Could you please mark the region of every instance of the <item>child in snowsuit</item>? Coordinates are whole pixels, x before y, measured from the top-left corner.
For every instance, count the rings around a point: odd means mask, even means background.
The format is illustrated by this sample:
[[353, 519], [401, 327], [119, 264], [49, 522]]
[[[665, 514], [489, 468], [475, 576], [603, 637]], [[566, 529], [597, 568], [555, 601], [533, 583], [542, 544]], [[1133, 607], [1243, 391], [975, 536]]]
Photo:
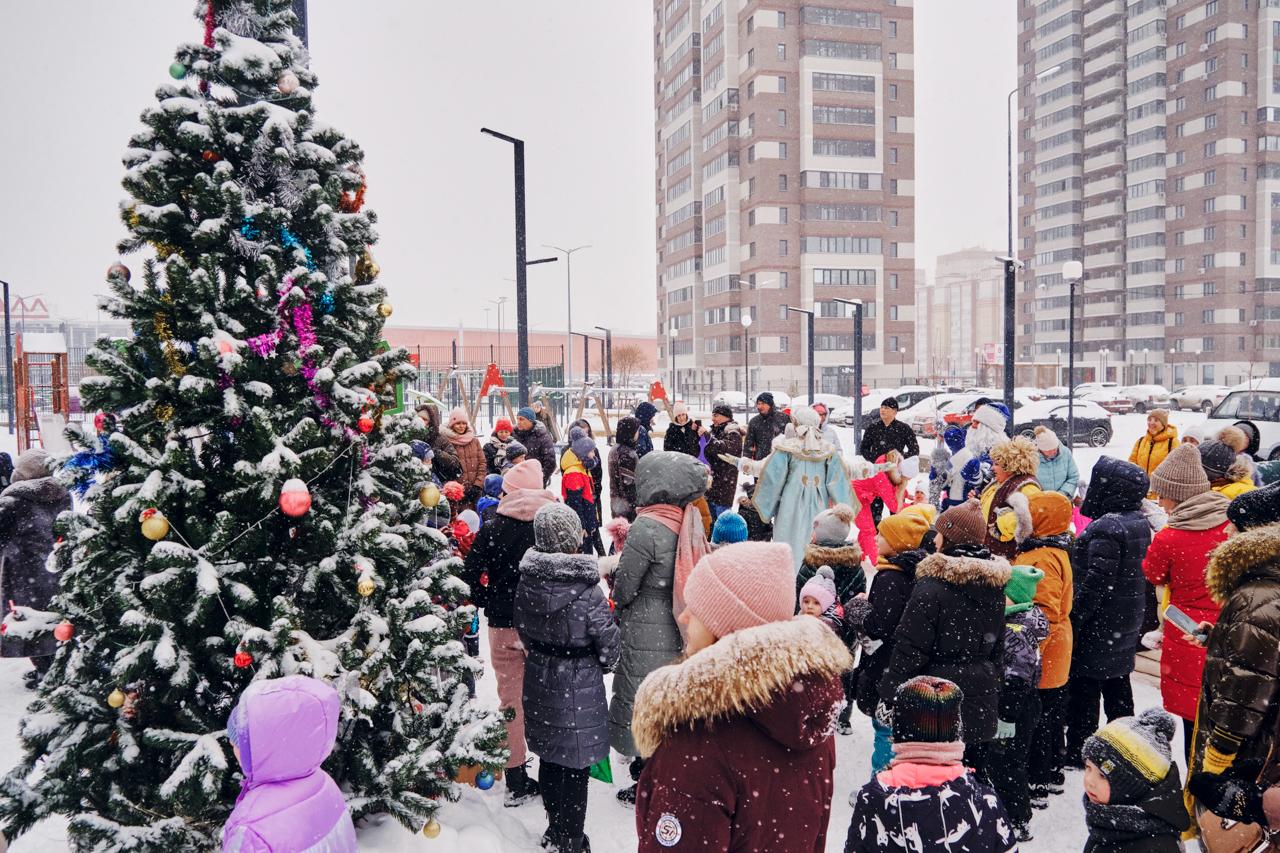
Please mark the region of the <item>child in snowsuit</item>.
[[584, 835], [589, 767], [610, 755], [604, 675], [616, 665], [621, 650], [619, 630], [599, 584], [599, 568], [595, 556], [578, 553], [584, 537], [579, 514], [562, 504], [551, 503], [538, 510], [533, 519], [535, 546], [523, 556], [514, 605], [514, 624], [527, 651], [522, 697], [528, 746], [540, 759], [539, 788], [549, 820], [543, 848], [558, 853], [579, 853], [590, 848]]
[[565, 504], [578, 514], [586, 535], [581, 547], [583, 553], [591, 553], [594, 546], [598, 555], [604, 556], [603, 542], [600, 538], [595, 506], [599, 496], [595, 493], [594, 480], [590, 472], [599, 465], [595, 444], [579, 426], [570, 427], [570, 446], [564, 450], [560, 460], [562, 495]]
[[341, 703], [335, 689], [320, 681], [300, 674], [256, 681], [246, 688], [227, 722], [227, 735], [244, 773], [242, 790], [222, 832], [223, 851], [293, 851], [321, 849], [335, 853], [356, 853], [357, 845], [352, 819], [342, 792], [321, 766], [335, 745]]
[[1040, 646], [1050, 633], [1046, 616], [1033, 602], [1038, 584], [1044, 577], [1043, 571], [1030, 566], [1014, 565], [1005, 592], [1004, 676], [1001, 691], [996, 738], [992, 744], [989, 755], [988, 774], [1008, 813], [1018, 842], [1031, 841], [1029, 826], [1032, 810], [1028, 778], [1028, 757], [1040, 710], [1038, 685], [1041, 677], [1041, 661]]
[[490, 522], [494, 519], [502, 493], [503, 476], [495, 473], [486, 476], [483, 488], [484, 495], [477, 501], [476, 508], [481, 520], [482, 525]]
[[[858, 542], [863, 554], [874, 563], [878, 560], [877, 541], [877, 527], [872, 508], [873, 501], [880, 499], [889, 513], [897, 513], [902, 492], [894, 486], [886, 470], [879, 470], [870, 476], [852, 480], [852, 488], [860, 507], [856, 517], [856, 523], [858, 531]], [[877, 466], [887, 463], [895, 465], [903, 460], [895, 450], [876, 459]]]
[[1160, 709], [1152, 707], [1136, 717], [1123, 717], [1110, 722], [1085, 742], [1084, 808], [1089, 834], [1084, 853], [1176, 853], [1182, 849], [1179, 838], [1191, 823], [1183, 801], [1179, 769], [1171, 760], [1170, 742], [1176, 730], [1175, 717]]
[[902, 684], [895, 693], [892, 726], [895, 756], [887, 769], [876, 774], [854, 797], [854, 810], [844, 849], [845, 853], [867, 853], [941, 851], [952, 853], [1009, 853], [1018, 847], [999, 796], [966, 768], [963, 761], [962, 691], [953, 681], [929, 676], [917, 676]]
[[892, 755], [889, 727], [874, 717], [879, 701], [879, 683], [893, 654], [895, 633], [915, 583], [916, 566], [932, 551], [934, 537], [926, 516], [914, 511], [889, 516], [881, 522], [879, 536], [879, 559], [868, 596], [871, 607], [863, 623], [864, 649], [867, 655], [858, 671], [856, 703], [861, 712], [872, 719], [874, 742], [871, 765], [873, 774], [887, 766]]
[[820, 566], [828, 566], [833, 570], [836, 588], [835, 602], [841, 603], [866, 590], [866, 578], [861, 564], [863, 552], [858, 545], [847, 541], [855, 514], [853, 508], [845, 504], [838, 504], [816, 515], [810, 544], [806, 545], [801, 567], [797, 575], [797, 606], [799, 602], [801, 588], [815, 576]]

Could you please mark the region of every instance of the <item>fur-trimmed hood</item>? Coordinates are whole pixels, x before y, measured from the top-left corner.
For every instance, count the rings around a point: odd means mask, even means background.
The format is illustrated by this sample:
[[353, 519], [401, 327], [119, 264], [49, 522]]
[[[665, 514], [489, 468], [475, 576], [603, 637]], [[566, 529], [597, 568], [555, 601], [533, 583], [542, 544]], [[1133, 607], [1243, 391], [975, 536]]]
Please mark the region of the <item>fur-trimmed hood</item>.
[[1211, 554], [1205, 577], [1206, 586], [1214, 600], [1224, 605], [1234, 591], [1246, 577], [1260, 578], [1265, 577], [1280, 583], [1280, 524], [1272, 524], [1236, 535], [1219, 545]]
[[1010, 494], [1006, 499], [1006, 503], [1013, 511], [1015, 515], [1016, 525], [1014, 536], [1015, 542], [1020, 543], [1025, 541], [1034, 534], [1034, 526], [1030, 508], [1029, 497], [1019, 490]]
[[525, 554], [520, 564], [520, 573], [532, 579], [565, 583], [578, 583], [597, 584], [600, 579], [600, 570], [595, 555], [578, 554], [550, 553], [530, 549]]
[[925, 578], [932, 577], [956, 585], [976, 585], [987, 586], [1003, 589], [1011, 575], [1011, 566], [1003, 557], [994, 556], [989, 559], [961, 556], [949, 556], [942, 554], [931, 554], [920, 562], [916, 570], [917, 582]]
[[826, 546], [812, 543], [806, 545], [803, 558], [805, 564], [816, 567], [826, 565], [834, 567], [843, 566], [854, 568], [860, 566], [863, 555], [861, 548], [855, 542], [841, 546]]
[[[848, 649], [823, 621], [806, 616], [737, 631], [679, 663], [662, 667], [649, 674], [636, 693], [631, 730], [641, 756], [648, 758], [658, 749], [665, 737], [679, 729], [700, 724], [712, 727], [716, 721], [737, 716], [751, 716], [768, 735], [791, 749], [811, 749], [828, 736], [829, 718], [814, 714], [803, 701], [805, 691], [796, 687], [801, 678], [834, 679], [854, 666]], [[768, 709], [778, 713], [763, 714]]]

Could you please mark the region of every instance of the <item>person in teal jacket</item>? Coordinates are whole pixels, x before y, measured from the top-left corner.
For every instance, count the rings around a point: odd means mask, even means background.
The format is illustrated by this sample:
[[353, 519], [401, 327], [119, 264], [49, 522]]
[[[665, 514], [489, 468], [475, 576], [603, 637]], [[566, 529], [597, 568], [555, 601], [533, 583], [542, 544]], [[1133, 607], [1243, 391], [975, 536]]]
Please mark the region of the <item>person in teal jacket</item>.
[[773, 541], [790, 544], [795, 569], [800, 570], [806, 546], [812, 539], [814, 520], [818, 514], [836, 504], [852, 504], [854, 500], [849, 476], [839, 452], [822, 434], [818, 413], [807, 407], [799, 407], [792, 415], [794, 424], [788, 427], [783, 437], [775, 440], [771, 454], [760, 464], [762, 468], [752, 499], [762, 519], [773, 524]]
[[1042, 425], [1036, 427], [1034, 443], [1039, 453], [1039, 462], [1036, 471], [1036, 478], [1044, 491], [1056, 491], [1069, 498], [1074, 498], [1079, 480], [1078, 468], [1070, 450], [1066, 447], [1052, 430]]

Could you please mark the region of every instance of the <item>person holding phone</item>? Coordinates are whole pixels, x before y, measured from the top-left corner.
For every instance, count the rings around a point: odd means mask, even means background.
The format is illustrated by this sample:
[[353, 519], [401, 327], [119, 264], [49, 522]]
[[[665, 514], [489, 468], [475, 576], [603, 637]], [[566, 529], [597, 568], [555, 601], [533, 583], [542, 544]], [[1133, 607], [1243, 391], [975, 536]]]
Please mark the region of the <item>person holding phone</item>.
[[1230, 526], [1226, 513], [1231, 500], [1212, 490], [1195, 448], [1185, 444], [1176, 446], [1151, 473], [1151, 489], [1170, 518], [1167, 526], [1154, 535], [1142, 564], [1143, 572], [1150, 584], [1168, 587], [1169, 613], [1187, 614], [1189, 625], [1166, 631], [1161, 648], [1161, 689], [1163, 708], [1182, 720], [1185, 757], [1190, 761], [1195, 716], [1205, 658], [1205, 649], [1184, 639], [1184, 634], [1195, 633], [1200, 622], [1216, 623], [1220, 608], [1210, 594], [1205, 578], [1210, 552], [1227, 539]]

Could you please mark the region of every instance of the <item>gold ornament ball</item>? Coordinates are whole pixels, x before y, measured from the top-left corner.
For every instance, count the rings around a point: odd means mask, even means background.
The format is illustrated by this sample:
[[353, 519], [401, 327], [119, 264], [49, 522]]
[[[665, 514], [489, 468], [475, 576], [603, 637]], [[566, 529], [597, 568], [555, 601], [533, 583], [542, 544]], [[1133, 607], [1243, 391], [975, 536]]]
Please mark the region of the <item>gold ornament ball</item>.
[[375, 584], [373, 580], [367, 577], [362, 577], [357, 584], [357, 592], [362, 597], [367, 597], [373, 594], [375, 590]]
[[141, 533], [148, 539], [152, 541], [159, 541], [167, 537], [170, 526], [166, 517], [157, 510], [148, 510], [143, 513], [141, 520]]
[[118, 709], [124, 705], [125, 701], [125, 694], [118, 687], [110, 693], [107, 698], [107, 703], [111, 708]]
[[289, 95], [298, 89], [300, 82], [297, 76], [291, 71], [285, 71], [278, 79], [277, 84], [279, 91], [285, 95]]
[[421, 489], [419, 495], [419, 499], [423, 506], [429, 509], [435, 508], [440, 503], [441, 495], [439, 488], [433, 484], [429, 484]]
[[378, 309], [379, 314], [384, 318], [389, 318], [393, 312], [393, 306], [388, 302], [383, 302], [379, 304]]
[[439, 836], [442, 828], [440, 823], [435, 818], [430, 818], [424, 826], [422, 832], [425, 837], [433, 839]]

